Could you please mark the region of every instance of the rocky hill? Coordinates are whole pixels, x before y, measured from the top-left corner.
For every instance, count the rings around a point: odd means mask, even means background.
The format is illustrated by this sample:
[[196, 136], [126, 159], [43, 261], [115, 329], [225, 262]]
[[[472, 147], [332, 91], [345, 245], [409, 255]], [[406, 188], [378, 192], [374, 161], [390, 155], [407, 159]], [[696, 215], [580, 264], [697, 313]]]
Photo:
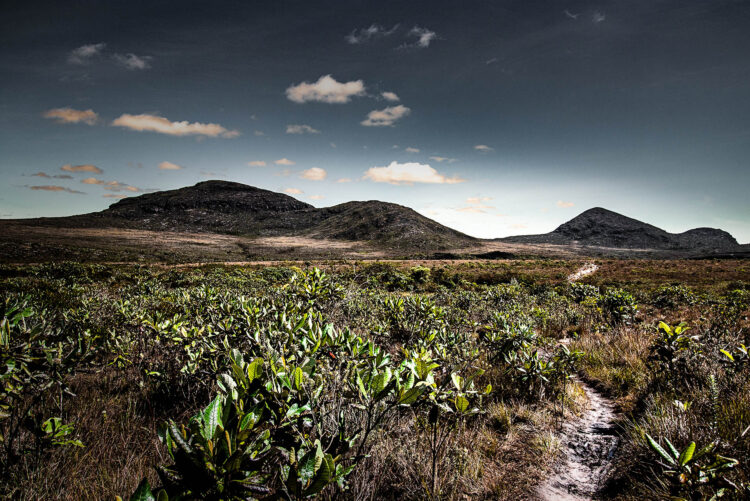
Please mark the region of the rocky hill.
[[673, 234], [654, 226], [602, 208], [593, 208], [584, 212], [547, 234], [510, 237], [499, 240], [517, 243], [554, 244], [564, 245], [575, 244], [586, 246], [633, 249], [679, 250], [690, 251], [717, 251], [738, 248], [738, 243], [730, 234], [722, 230], [710, 228], [697, 228], [681, 233]]
[[218, 181], [205, 181], [190, 187], [151, 193], [123, 199], [101, 212], [62, 218], [43, 218], [35, 220], [36, 224], [72, 227], [112, 227], [151, 230], [207, 232], [254, 236], [305, 236], [317, 238], [366, 242], [388, 247], [416, 250], [437, 250], [474, 245], [477, 240], [425, 217], [409, 208], [395, 204], [376, 201], [350, 202], [330, 207], [318, 209], [287, 195], [232, 182]]

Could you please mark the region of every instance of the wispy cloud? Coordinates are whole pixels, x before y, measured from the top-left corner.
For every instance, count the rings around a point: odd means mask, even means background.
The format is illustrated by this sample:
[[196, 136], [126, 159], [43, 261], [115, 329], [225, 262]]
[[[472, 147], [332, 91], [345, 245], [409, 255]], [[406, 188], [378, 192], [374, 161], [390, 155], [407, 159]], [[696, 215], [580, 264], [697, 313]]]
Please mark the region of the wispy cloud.
[[436, 156], [430, 156], [429, 159], [440, 163], [445, 162], [452, 163], [456, 161], [457, 161], [457, 159], [448, 157]]
[[476, 197], [470, 197], [466, 199], [467, 206], [457, 209], [458, 211], [463, 212], [480, 214], [483, 213], [487, 213], [488, 211], [496, 209], [496, 207], [485, 204], [493, 199], [492, 197], [482, 196], [478, 196]]
[[400, 101], [400, 99], [398, 95], [393, 92], [381, 92], [381, 97], [388, 101], [392, 102], [396, 102]]
[[300, 124], [290, 124], [292, 125], [287, 125], [286, 130], [286, 134], [319, 134], [320, 131], [308, 125]]
[[320, 200], [325, 198], [325, 196], [321, 195], [312, 195], [308, 197], [308, 198], [312, 200]]
[[47, 173], [43, 172], [38, 172], [30, 175], [33, 177], [47, 178], [62, 179], [73, 179], [73, 177], [69, 175], [65, 174], [59, 175], [48, 175]]
[[352, 182], [352, 179], [350, 178], [340, 178], [336, 180], [336, 183], [347, 183]]
[[439, 173], [428, 164], [422, 164], [414, 162], [400, 163], [393, 161], [388, 166], [378, 167], [372, 167], [365, 172], [364, 178], [372, 181], [392, 184], [397, 185], [410, 185], [416, 183], [443, 184], [454, 184], [466, 181], [458, 177], [448, 177]]
[[91, 109], [85, 110], [78, 110], [67, 107], [63, 108], [50, 109], [42, 115], [46, 118], [53, 119], [60, 123], [78, 123], [82, 122], [92, 126], [98, 121], [98, 114]]
[[132, 53], [126, 54], [114, 54], [113, 57], [117, 63], [129, 70], [144, 70], [150, 68], [150, 62], [153, 58], [150, 56], [138, 56]]
[[191, 135], [212, 137], [235, 138], [241, 134], [235, 130], [230, 130], [218, 124], [182, 121], [171, 121], [167, 118], [156, 115], [146, 114], [133, 115], [129, 114], [123, 114], [112, 122], [112, 125], [138, 131], [147, 131], [176, 136], [186, 136]]
[[398, 28], [398, 24], [389, 29], [387, 29], [380, 25], [376, 24], [373, 24], [366, 28], [355, 29], [348, 35], [345, 38], [348, 43], [353, 44], [361, 44], [375, 39], [387, 37], [395, 32]]
[[575, 14], [566, 9], [565, 11], [564, 9], [564, 14], [569, 18], [575, 20], [580, 16], [580, 13]]
[[285, 193], [290, 194], [302, 194], [305, 193], [301, 190], [297, 188], [286, 188], [284, 191]]
[[117, 181], [107, 181], [92, 177], [91, 177], [80, 180], [82, 184], [93, 185], [98, 185], [104, 187], [104, 189], [117, 192], [122, 191], [138, 192], [143, 191], [139, 188]]
[[574, 206], [575, 205], [573, 202], [558, 200], [556, 203], [557, 207], [564, 208], [569, 208]]
[[283, 165], [288, 166], [295, 165], [295, 162], [284, 157], [273, 162], [277, 165]]
[[103, 170], [95, 166], [90, 164], [78, 165], [74, 165], [66, 164], [61, 167], [61, 170], [68, 172], [86, 172], [90, 173], [101, 174]]
[[35, 186], [27, 186], [29, 189], [37, 191], [63, 192], [74, 194], [85, 194], [84, 192], [73, 190], [69, 188], [60, 186], [52, 185], [39, 185]]
[[286, 95], [289, 100], [299, 103], [312, 102], [319, 102], [335, 104], [341, 104], [350, 102], [352, 97], [364, 95], [365, 91], [365, 87], [362, 80], [358, 80], [346, 82], [338, 82], [329, 74], [320, 77], [317, 82], [312, 83], [306, 82], [291, 86], [286, 89]]
[[606, 14], [601, 11], [597, 11], [593, 13], [592, 17], [592, 21], [594, 24], [598, 24], [604, 22], [606, 19]]
[[119, 199], [128, 198], [128, 195], [120, 194], [113, 194], [109, 193], [107, 194], [103, 194], [102, 197], [104, 198], [108, 198]]
[[254, 133], [254, 135], [260, 137], [265, 136], [265, 133], [263, 131], [259, 130], [255, 130]]
[[177, 164], [168, 161], [164, 161], [158, 164], [158, 168], [161, 170], [179, 170], [183, 169], [183, 167]]
[[416, 41], [410, 44], [406, 44], [402, 47], [428, 48], [432, 41], [437, 38], [437, 34], [433, 31], [426, 28], [415, 26], [407, 34], [412, 37], [416, 37]]
[[313, 181], [321, 181], [327, 178], [327, 173], [324, 169], [317, 167], [312, 167], [312, 168], [304, 170], [300, 173], [300, 178]]
[[101, 54], [106, 47], [106, 43], [98, 43], [96, 44], [89, 44], [81, 46], [71, 51], [68, 56], [68, 61], [70, 64], [83, 65], [87, 64], [95, 57]]
[[247, 163], [248, 166], [253, 167], [262, 167], [267, 165], [265, 161], [257, 160], [253, 161], [251, 161]]
[[419, 148], [411, 147], [406, 147], [405, 150], [408, 153], [419, 153], [420, 151], [420, 149]]
[[361, 122], [361, 125], [366, 126], [374, 126], [378, 127], [387, 126], [393, 126], [396, 121], [410, 114], [410, 108], [402, 105], [397, 105], [395, 106], [387, 107], [382, 110], [374, 110], [368, 113], [367, 118]]
[[485, 153], [490, 152], [495, 150], [491, 147], [483, 144], [479, 144], [474, 146], [474, 149], [481, 152]]

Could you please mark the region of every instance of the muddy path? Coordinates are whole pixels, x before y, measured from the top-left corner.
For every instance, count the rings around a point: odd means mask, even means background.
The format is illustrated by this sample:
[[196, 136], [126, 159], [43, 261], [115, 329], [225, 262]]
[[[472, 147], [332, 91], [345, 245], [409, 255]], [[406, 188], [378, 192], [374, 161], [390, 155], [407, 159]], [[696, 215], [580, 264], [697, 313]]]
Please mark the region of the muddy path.
[[588, 397], [587, 409], [581, 419], [565, 422], [559, 435], [562, 445], [564, 458], [559, 467], [547, 481], [539, 487], [537, 492], [539, 499], [546, 501], [577, 501], [597, 499], [597, 494], [611, 468], [613, 456], [618, 444], [618, 439], [614, 423], [617, 416], [614, 403], [607, 398], [590, 385], [580, 379], [576, 380]]

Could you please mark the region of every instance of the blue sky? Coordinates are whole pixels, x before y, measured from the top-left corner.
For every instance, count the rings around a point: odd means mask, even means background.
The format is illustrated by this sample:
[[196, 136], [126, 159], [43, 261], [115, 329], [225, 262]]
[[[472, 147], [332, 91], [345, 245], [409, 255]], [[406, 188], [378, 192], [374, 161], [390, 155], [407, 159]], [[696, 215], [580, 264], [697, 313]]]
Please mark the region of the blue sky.
[[493, 237], [549, 231], [589, 207], [602, 206], [676, 232], [699, 226], [722, 227], [744, 243], [750, 241], [750, 208], [746, 194], [750, 181], [750, 3], [743, 1], [504, 1], [414, 2], [135, 2], [5, 2], [0, 13], [0, 174], [0, 218], [67, 215], [104, 209], [119, 197], [189, 185], [207, 179], [227, 179], [287, 193], [317, 206], [372, 199], [400, 203], [474, 236]]

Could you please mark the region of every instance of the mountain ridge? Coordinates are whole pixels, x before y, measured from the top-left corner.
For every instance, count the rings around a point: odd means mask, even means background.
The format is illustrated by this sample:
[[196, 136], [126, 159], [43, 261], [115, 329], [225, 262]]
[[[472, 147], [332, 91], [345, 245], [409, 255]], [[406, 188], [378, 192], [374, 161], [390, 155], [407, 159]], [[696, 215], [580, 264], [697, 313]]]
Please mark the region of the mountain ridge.
[[696, 228], [680, 233], [669, 233], [655, 226], [600, 207], [590, 208], [546, 234], [514, 236], [494, 239], [478, 239], [443, 225], [418, 213], [409, 207], [375, 200], [347, 202], [329, 207], [318, 208], [287, 195], [235, 182], [210, 180], [186, 187], [150, 193], [123, 199], [98, 212], [73, 216], [22, 220], [26, 224], [65, 227], [107, 227], [178, 232], [199, 232], [240, 235], [248, 237], [301, 237], [369, 243], [377, 247], [424, 252], [468, 248], [487, 242], [602, 248], [712, 253], [734, 251], [742, 247], [728, 232], [713, 228]]
[[738, 247], [739, 243], [726, 231], [720, 229], [700, 227], [677, 233], [670, 233], [658, 227], [600, 207], [595, 207], [585, 211], [546, 234], [505, 237], [497, 240], [516, 243], [524, 243], [570, 245], [639, 249], [679, 250], [706, 249], [724, 250]]

